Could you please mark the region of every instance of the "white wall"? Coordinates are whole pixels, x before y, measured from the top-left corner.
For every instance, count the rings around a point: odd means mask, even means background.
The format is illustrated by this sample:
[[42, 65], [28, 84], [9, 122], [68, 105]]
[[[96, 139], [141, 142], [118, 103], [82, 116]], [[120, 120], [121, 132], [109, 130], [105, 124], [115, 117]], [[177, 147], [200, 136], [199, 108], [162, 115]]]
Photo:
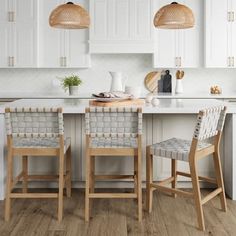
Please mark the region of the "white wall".
[[[57, 77], [62, 77], [71, 74], [76, 74], [80, 75], [83, 81], [83, 84], [80, 89], [81, 94], [89, 94], [93, 92], [105, 91], [109, 90], [110, 84], [110, 76], [108, 71], [121, 71], [128, 77], [127, 84], [132, 85], [143, 85], [143, 93], [145, 91], [143, 83], [145, 76], [148, 72], [153, 71], [152, 64], [152, 56], [149, 54], [142, 55], [128, 54], [121, 54], [117, 55], [92, 55], [92, 68], [88, 69], [0, 69], [0, 92], [30, 92], [45, 93], [49, 94], [53, 92], [51, 88], [52, 84], [51, 81]], [[210, 86], [216, 84], [222, 87], [224, 92], [236, 92], [236, 70], [232, 69], [185, 69], [184, 87], [186, 93], [208, 92]], [[174, 79], [176, 70], [171, 70]], [[175, 79], [173, 81], [175, 84]]]

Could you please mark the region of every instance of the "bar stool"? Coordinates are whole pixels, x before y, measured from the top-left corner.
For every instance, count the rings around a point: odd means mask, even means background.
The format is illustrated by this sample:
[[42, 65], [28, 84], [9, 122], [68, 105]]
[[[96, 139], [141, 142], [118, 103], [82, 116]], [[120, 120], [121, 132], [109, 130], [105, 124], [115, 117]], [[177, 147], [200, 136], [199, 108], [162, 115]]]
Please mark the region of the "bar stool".
[[[5, 119], [7, 135], [7, 147], [8, 151], [7, 160], [7, 178], [6, 191], [5, 214], [5, 220], [9, 221], [10, 217], [11, 199], [16, 198], [58, 198], [58, 221], [61, 221], [63, 216], [63, 194], [64, 184], [66, 184], [66, 188], [67, 196], [71, 196], [71, 152], [70, 139], [68, 138], [64, 139], [64, 128], [62, 110], [61, 108], [5, 108]], [[38, 156], [50, 157], [51, 156], [57, 156], [59, 163], [59, 175], [28, 175], [28, 156], [35, 158]], [[58, 193], [29, 193], [27, 183], [31, 180], [58, 180], [59, 182]], [[14, 178], [13, 173], [13, 156], [22, 156], [22, 172]], [[23, 180], [22, 193], [14, 193], [13, 190], [17, 182]], [[65, 154], [66, 156], [66, 173], [64, 177], [64, 164]]]
[[[89, 221], [90, 200], [94, 198], [134, 198], [138, 200], [138, 220], [141, 221], [142, 217], [142, 199], [141, 176], [141, 145], [142, 123], [142, 108], [121, 108], [91, 107], [86, 109], [86, 113], [85, 117], [86, 123], [86, 181], [85, 204], [85, 221]], [[95, 160], [96, 156], [105, 156], [109, 158], [119, 156], [134, 156], [134, 175], [95, 175]], [[115, 179], [130, 179], [134, 180], [134, 193], [98, 193], [94, 192], [94, 185], [96, 180], [108, 180]]]
[[[214, 197], [220, 194], [221, 206], [224, 211], [227, 210], [225, 194], [222, 171], [221, 167], [219, 147], [223, 128], [226, 114], [226, 107], [219, 106], [202, 110], [199, 112], [195, 129], [192, 141], [184, 140], [173, 138], [147, 147], [146, 166], [146, 179], [147, 209], [150, 214], [152, 207], [152, 196], [155, 189], [169, 193], [176, 197], [176, 194], [195, 199], [195, 205], [198, 219], [199, 229], [205, 231], [205, 226], [202, 206]], [[159, 156], [172, 159], [171, 162], [171, 170], [172, 176], [169, 178], [157, 184], [153, 182], [153, 156]], [[210, 155], [213, 154], [213, 156], [216, 178], [203, 177], [198, 175], [197, 165], [197, 161]], [[178, 175], [188, 177], [192, 179], [193, 192], [187, 192], [176, 188], [177, 177]], [[200, 180], [216, 184], [217, 188], [202, 199], [200, 191], [199, 180]], [[182, 161], [189, 162], [190, 173], [188, 173], [177, 171], [177, 161]], [[205, 141], [210, 138], [214, 141], [211, 143]], [[171, 183], [172, 188], [164, 186]]]

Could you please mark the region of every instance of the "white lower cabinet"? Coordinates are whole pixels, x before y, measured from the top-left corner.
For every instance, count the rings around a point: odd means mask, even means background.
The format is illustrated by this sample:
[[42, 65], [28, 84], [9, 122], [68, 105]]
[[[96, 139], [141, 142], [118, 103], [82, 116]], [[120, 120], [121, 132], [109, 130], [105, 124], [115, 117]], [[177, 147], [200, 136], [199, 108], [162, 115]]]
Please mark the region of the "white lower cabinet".
[[[196, 68], [201, 67], [202, 63], [203, 55], [203, 17], [203, 0], [182, 0], [177, 3], [184, 4], [191, 8], [194, 14], [195, 18], [195, 24], [194, 28], [188, 29], [171, 30], [163, 29], [159, 29], [157, 27], [154, 31], [154, 43], [153, 66], [156, 68]], [[165, 5], [169, 4], [170, 2], [166, 0], [155, 1], [155, 7], [156, 11]]]

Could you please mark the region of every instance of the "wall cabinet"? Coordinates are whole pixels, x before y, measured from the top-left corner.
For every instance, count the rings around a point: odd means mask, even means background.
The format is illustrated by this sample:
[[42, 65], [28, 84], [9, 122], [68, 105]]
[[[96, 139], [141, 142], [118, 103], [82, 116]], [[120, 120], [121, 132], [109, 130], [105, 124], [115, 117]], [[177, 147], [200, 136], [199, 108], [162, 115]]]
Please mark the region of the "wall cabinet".
[[209, 0], [205, 2], [205, 67], [228, 68], [234, 68], [236, 65], [236, 48], [235, 44], [236, 40], [236, 22], [235, 17], [236, 9], [236, 5], [235, 1], [231, 0]]
[[153, 0], [90, 0], [90, 13], [91, 17], [90, 38], [90, 52], [93, 53], [153, 53], [153, 47]]
[[13, 67], [17, 68], [26, 67], [37, 67], [37, 8], [38, 0], [23, 0], [19, 1], [15, 0], [1, 0], [0, 3], [0, 68], [6, 68]]
[[[194, 13], [195, 19], [195, 24], [194, 28], [181, 30], [154, 29], [154, 39], [155, 44], [154, 47], [153, 62], [153, 66], [159, 68], [182, 68], [180, 67], [189, 68], [196, 68], [201, 66], [202, 56], [203, 58], [202, 52], [203, 48], [202, 43], [202, 28], [203, 20], [202, 22], [203, 14], [202, 12], [203, 4], [202, 0], [183, 0], [178, 2], [186, 5], [192, 9]], [[155, 1], [155, 12], [163, 6], [169, 4], [170, 2], [166, 0]]]
[[[45, 0], [40, 2], [39, 7], [39, 20], [40, 18], [39, 31], [39, 67], [48, 68], [66, 68], [64, 67], [72, 68], [89, 67], [91, 63], [90, 62], [90, 57], [88, 53], [88, 30], [66, 30], [54, 28], [50, 27], [48, 22], [49, 16], [52, 10], [57, 6], [66, 2], [63, 0]], [[85, 8], [87, 4], [85, 0], [75, 1], [73, 2], [83, 5]]]

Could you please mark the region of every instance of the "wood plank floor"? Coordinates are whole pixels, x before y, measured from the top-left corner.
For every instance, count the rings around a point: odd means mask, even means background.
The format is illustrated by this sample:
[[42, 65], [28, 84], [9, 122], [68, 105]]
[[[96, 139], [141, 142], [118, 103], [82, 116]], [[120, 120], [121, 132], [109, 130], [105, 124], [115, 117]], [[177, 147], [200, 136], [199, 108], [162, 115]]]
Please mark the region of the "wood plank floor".
[[[0, 236], [6, 236], [10, 235], [15, 236], [31, 235], [48, 236], [104, 236], [118, 236], [159, 235], [164, 236], [168, 235], [172, 236], [199, 235], [217, 235], [221, 236], [228, 235], [236, 235], [236, 201], [227, 200], [228, 206], [228, 212], [224, 213], [219, 209], [220, 205], [219, 199], [216, 198], [204, 205], [204, 212], [206, 224], [206, 232], [202, 233], [196, 229], [196, 217], [193, 202], [192, 200], [179, 197], [175, 199], [164, 194], [155, 192], [154, 199], [153, 212], [149, 215], [144, 211], [143, 223], [139, 224], [136, 218], [136, 204], [135, 200], [99, 199], [95, 200], [93, 205], [92, 218], [89, 224], [84, 222], [84, 194], [83, 190], [73, 190], [72, 194], [72, 198], [65, 198], [64, 218], [61, 224], [57, 223], [56, 214], [57, 209], [56, 204], [56, 200], [18, 199], [13, 201], [12, 216], [11, 221], [7, 223], [3, 221], [4, 201], [0, 201]], [[204, 190], [203, 195], [207, 194], [210, 190]]]

